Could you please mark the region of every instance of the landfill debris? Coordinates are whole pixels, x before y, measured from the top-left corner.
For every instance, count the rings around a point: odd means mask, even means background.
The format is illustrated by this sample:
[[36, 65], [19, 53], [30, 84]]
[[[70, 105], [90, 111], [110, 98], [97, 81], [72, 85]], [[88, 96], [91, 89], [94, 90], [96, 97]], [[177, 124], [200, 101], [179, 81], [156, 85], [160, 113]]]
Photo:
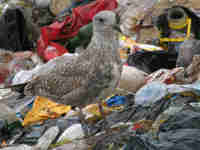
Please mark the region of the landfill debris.
[[33, 3], [37, 6], [35, 7], [43, 8], [47, 8], [49, 5], [51, 1], [52, 0], [31, 0], [35, 2]]
[[32, 126], [29, 128], [30, 130], [24, 133], [23, 137], [18, 137], [16, 141], [13, 143], [20, 143], [18, 144], [24, 143], [22, 144], [32, 145], [30, 146], [37, 144], [39, 139], [44, 133], [46, 131], [46, 127], [38, 124], [33, 126]]
[[[130, 4], [126, 9], [126, 11], [122, 14], [121, 15], [120, 21], [121, 23], [121, 29], [124, 34], [130, 36], [134, 36], [138, 30], [141, 26], [142, 25], [142, 21], [152, 12], [154, 6], [157, 2], [157, 0], [153, 0], [150, 2], [145, 0], [141, 1], [138, 0], [136, 1], [128, 3]], [[149, 3], [148, 4], [148, 5], [145, 4]]]
[[[98, 104], [93, 104], [89, 105], [84, 108], [83, 107], [83, 112], [86, 116], [86, 119], [89, 121], [95, 121], [101, 117], [103, 116], [100, 114], [100, 113]], [[111, 113], [112, 111], [112, 109], [110, 109], [107, 107], [103, 107], [103, 108], [105, 115], [107, 115]]]
[[32, 147], [31, 147], [27, 145], [21, 144], [23, 145], [19, 145], [11, 147], [2, 148], [2, 150], [17, 150], [15, 149], [20, 150], [32, 150]]
[[175, 84], [170, 84], [168, 85], [158, 81], [154, 81], [149, 83], [144, 86], [139, 90], [138, 91], [135, 96], [135, 103], [136, 105], [149, 106], [164, 98], [164, 99], [169, 96], [170, 98], [171, 96], [169, 95], [178, 94], [176, 93], [182, 94], [186, 96], [188, 95], [197, 99], [199, 99], [198, 96], [199, 95], [197, 91], [199, 91], [199, 89], [198, 84], [199, 86], [199, 81], [197, 81], [192, 84], [181, 84], [183, 85]]
[[[0, 53], [0, 110], [2, 106], [0, 114], [0, 148], [4, 150], [45, 150], [49, 149], [56, 150], [83, 150], [87, 149], [98, 150], [134, 150], [139, 149], [158, 150], [196, 150], [199, 145], [199, 138], [200, 86], [199, 66], [200, 58], [198, 50], [200, 12], [198, 8], [199, 0], [183, 1], [167, 1], [169, 0], [147, 2], [146, 0], [115, 0], [111, 1], [103, 0], [62, 0], [33, 0], [2, 0], [0, 4], [0, 32], [1, 45], [15, 48], [1, 48]], [[96, 14], [104, 10], [111, 10], [117, 14], [117, 20], [123, 33], [117, 34], [119, 45], [115, 47], [111, 55], [105, 51], [101, 60], [97, 61], [100, 57], [97, 50], [94, 50], [90, 44], [93, 39], [95, 29], [92, 20]], [[91, 52], [92, 65], [101, 66], [112, 62], [113, 52], [117, 52], [117, 59], [120, 63], [121, 77], [106, 66], [103, 70], [89, 67], [92, 71], [92, 77], [86, 85], [92, 85], [91, 93], [85, 95], [72, 93], [69, 97], [62, 98], [62, 90], [79, 87], [79, 79], [81, 86], [85, 84], [87, 77], [90, 73], [84, 70], [90, 60], [86, 55], [86, 63], [82, 63], [81, 57]], [[100, 85], [106, 88], [108, 81], [110, 82], [109, 72], [113, 72], [112, 76], [117, 75], [118, 82], [113, 82], [116, 90], [109, 91], [97, 98], [99, 90], [92, 90]], [[39, 88], [34, 81], [40, 82], [41, 75], [45, 79], [49, 78], [48, 85], [56, 88], [44, 90], [43, 83], [40, 93], [35, 93]], [[64, 103], [69, 105], [54, 103], [60, 100], [71, 99], [75, 102], [76, 96], [86, 104], [74, 103]], [[106, 35], [102, 40], [96, 40], [97, 44], [112, 44]], [[73, 75], [74, 82], [69, 81], [62, 75], [66, 73]], [[26, 97], [31, 90], [35, 94]], [[49, 93], [61, 93], [54, 97]], [[91, 90], [87, 86], [82, 91]], [[61, 83], [56, 87], [54, 81]], [[107, 78], [103, 78], [101, 74], [106, 74]], [[29, 46], [25, 45], [26, 41], [30, 42]], [[95, 84], [97, 76], [99, 84]], [[21, 94], [25, 86], [26, 92]], [[57, 70], [57, 64], [61, 64]], [[1, 89], [5, 87], [13, 89]], [[52, 75], [54, 68], [56, 72]], [[78, 74], [77, 78], [73, 74]], [[16, 36], [20, 35], [15, 41]], [[14, 32], [14, 29], [20, 33]], [[80, 79], [82, 75], [84, 80]], [[81, 72], [77, 73], [80, 68]]]
[[[163, 11], [163, 14], [161, 14], [156, 18], [158, 19], [153, 19], [153, 23], [157, 28], [159, 32], [159, 36], [155, 39], [153, 39], [151, 43], [155, 43], [157, 47], [158, 46], [159, 46], [163, 47], [164, 51], [157, 51], [151, 52], [147, 51], [142, 48], [131, 55], [129, 56], [128, 61], [128, 65], [135, 66], [135, 67], [144, 71], [148, 73], [151, 73], [163, 68], [168, 69], [172, 69], [177, 65], [175, 64], [179, 64], [179, 66], [183, 66], [184, 64], [182, 63], [187, 63], [188, 66], [192, 59], [192, 52], [187, 51], [187, 44], [184, 44], [187, 40], [193, 42], [191, 41], [195, 39], [198, 40], [199, 38], [198, 39], [199, 32], [197, 27], [199, 23], [199, 19], [193, 11], [185, 7], [177, 5]], [[183, 59], [183, 54], [181, 49], [185, 49], [184, 60]], [[178, 56], [178, 61], [177, 59]]]
[[[33, 7], [32, 10], [32, 15], [31, 19], [32, 21], [39, 30], [39, 33], [41, 33], [40, 30], [41, 27], [49, 25], [53, 23], [55, 19], [55, 16], [53, 16], [49, 9], [49, 7], [45, 8], [43, 8]], [[38, 37], [36, 40], [37, 40], [40, 38]], [[39, 35], [40, 37], [40, 34]]]
[[62, 141], [67, 140], [71, 141], [75, 139], [82, 138], [84, 137], [84, 132], [82, 128], [81, 124], [75, 124], [73, 125], [67, 129], [67, 130], [63, 132], [61, 136], [59, 138], [57, 142], [61, 142]]
[[[92, 27], [92, 23], [89, 23], [89, 24], [82, 27], [80, 29], [77, 35], [73, 38], [69, 39], [66, 46], [69, 51], [69, 52], [73, 53], [71, 52], [76, 52], [78, 53], [83, 52], [86, 47], [87, 49], [87, 47], [90, 42], [91, 41], [93, 28]], [[74, 50], [78, 47], [83, 47], [80, 52], [76, 50]]]
[[14, 52], [18, 51], [22, 51], [31, 50], [29, 49], [33, 48], [33, 42], [29, 35], [32, 35], [32, 32], [28, 32], [28, 27], [31, 22], [28, 25], [23, 14], [25, 13], [21, 10], [21, 9], [16, 6], [14, 8], [10, 7], [13, 6], [8, 4], [6, 5], [8, 6], [3, 13], [0, 18], [0, 40], [1, 42], [0, 47]]
[[36, 122], [45, 120], [51, 118], [53, 119], [62, 115], [65, 114], [70, 111], [71, 107], [69, 106], [62, 105], [49, 100], [47, 98], [41, 97], [37, 97], [34, 102], [32, 110], [27, 114], [23, 122], [23, 126], [27, 126], [28, 125]]
[[39, 139], [37, 144], [33, 146], [24, 145], [24, 144], [13, 146], [7, 147], [2, 149], [5, 150], [13, 150], [17, 149], [22, 150], [39, 150], [37, 149], [43, 150], [47, 150], [52, 142], [54, 141], [59, 132], [59, 128], [54, 126], [54, 127], [49, 128], [40, 138], [41, 139]]
[[66, 0], [62, 2], [61, 2], [57, 0], [52, 0], [51, 2], [50, 9], [53, 14], [59, 17], [62, 17], [68, 15], [72, 13], [72, 9], [80, 6], [88, 4], [93, 1], [95, 0]]
[[184, 69], [180, 67], [179, 68], [175, 68], [171, 70], [163, 69], [161, 69], [149, 75], [146, 79], [147, 82], [146, 83], [152, 82], [155, 81], [159, 81], [167, 84], [178, 83], [176, 82], [180, 83], [180, 78], [179, 80], [175, 77], [178, 76], [178, 73], [183, 72]]
[[194, 55], [192, 61], [192, 63], [186, 68], [184, 73], [186, 77], [184, 78], [188, 79], [184, 82], [187, 83], [186, 81], [188, 81], [188, 83], [191, 83], [200, 79], [199, 73], [199, 69], [200, 55]]
[[[70, 117], [70, 116], [74, 116], [78, 115], [79, 112], [71, 112], [71, 114], [72, 115], [68, 114], [71, 110], [71, 106], [66, 106], [59, 104], [58, 104], [43, 97], [36, 97], [36, 98], [34, 101], [32, 108], [27, 114], [24, 119], [23, 124], [23, 126], [29, 126], [36, 123], [50, 119], [54, 119], [63, 115], [67, 115], [66, 114]], [[114, 111], [120, 110], [122, 106], [126, 103], [126, 97], [124, 96], [112, 96], [102, 102], [102, 104], [104, 111], [105, 115], [107, 115], [113, 112]], [[93, 122], [102, 117], [100, 112], [98, 104], [92, 104], [82, 109], [83, 112], [86, 116], [86, 120]], [[22, 111], [23, 110], [19, 111], [22, 112]]]
[[136, 51], [136, 53], [130, 54], [128, 58], [127, 63], [129, 66], [133, 66], [140, 70], [150, 74], [160, 69], [164, 69], [162, 68], [168, 69], [172, 69], [176, 66], [177, 54], [173, 54], [166, 52], [168, 51], [154, 52], [147, 52], [139, 50], [140, 51]]
[[[124, 106], [127, 102], [127, 98], [126, 96], [122, 96], [114, 95], [115, 96], [111, 96], [104, 100], [103, 100], [101, 104], [103, 108], [104, 112], [105, 115], [107, 116], [113, 112], [119, 111], [123, 109]], [[82, 109], [83, 114], [85, 115], [85, 119], [90, 123], [94, 123], [103, 117], [101, 113], [100, 114], [99, 105], [97, 104], [91, 104], [89, 105], [88, 105]], [[78, 116], [79, 112], [80, 111], [70, 111], [66, 114], [65, 118], [69, 118], [71, 117]]]
[[161, 99], [165, 96], [167, 95], [167, 86], [164, 84], [160, 82], [154, 81], [156, 82], [152, 82], [148, 84], [143, 87], [136, 93], [135, 98], [135, 104], [138, 105], [147, 106], [151, 105], [157, 101]]
[[61, 1], [57, 0], [51, 0], [50, 3], [50, 7], [49, 7], [52, 13], [56, 16], [57, 15], [66, 8], [70, 7], [72, 4], [72, 0], [65, 0]]
[[32, 148], [34, 149], [47, 150], [52, 142], [54, 141], [56, 137], [59, 133], [59, 128], [55, 126], [50, 128], [49, 128], [39, 140], [39, 142]]
[[[71, 142], [66, 142], [66, 144], [62, 144], [61, 146], [57, 146], [54, 148], [52, 149], [55, 150], [84, 150], [92, 148], [87, 144], [85, 140], [79, 140], [77, 141], [75, 140]], [[52, 147], [54, 147], [53, 145]]]
[[[103, 109], [105, 115], [108, 115], [115, 111], [117, 111], [121, 109], [122, 109], [123, 105], [122, 103], [126, 103], [125, 102], [125, 99], [127, 98], [123, 97], [123, 99], [124, 101], [122, 102], [122, 99], [120, 99], [120, 96], [112, 96], [108, 98], [107, 99], [106, 101], [105, 99], [102, 103]], [[82, 110], [83, 112], [86, 116], [86, 120], [90, 122], [94, 122], [98, 120], [98, 119], [103, 117], [99, 109], [99, 108], [98, 104], [92, 104], [87, 106]], [[109, 106], [109, 104], [108, 104], [111, 100], [114, 106]]]
[[181, 67], [185, 67], [185, 68], [189, 66], [192, 61], [194, 55], [198, 55], [199, 53], [199, 47], [200, 43], [199, 40], [193, 39], [188, 40], [184, 41], [184, 42], [180, 47], [180, 52], [177, 59], [177, 66]]
[[142, 129], [143, 132], [147, 132], [151, 129], [153, 122], [152, 120], [139, 120], [139, 121], [134, 123], [132, 130], [136, 130], [139, 131], [140, 129], [140, 133]]
[[[174, 6], [169, 9], [165, 10], [163, 14], [159, 16], [156, 22], [156, 26], [157, 26], [160, 31], [161, 29], [161, 35], [160, 39], [161, 45], [169, 47], [173, 49], [173, 46], [175, 50], [178, 51], [178, 48], [182, 42], [188, 39], [194, 39], [192, 38], [198, 39], [199, 35], [198, 36], [199, 31], [197, 27], [199, 23], [199, 19], [197, 15], [191, 10], [190, 9], [180, 5], [176, 5], [178, 6]], [[180, 32], [181, 30], [182, 32], [182, 33]], [[166, 45], [169, 44], [168, 46]]]
[[120, 57], [123, 64], [126, 64], [127, 63], [128, 55], [130, 51], [130, 49], [128, 48], [119, 48]]
[[0, 114], [0, 118], [1, 120], [5, 120], [8, 124], [10, 124], [17, 121], [18, 119], [16, 115], [16, 112], [14, 111], [6, 105], [2, 103], [0, 103], [0, 107], [2, 111]]
[[119, 106], [125, 104], [126, 98], [125, 96], [112, 96], [111, 98], [106, 101], [107, 106], [111, 107], [114, 106]]
[[122, 73], [121, 78], [119, 83], [118, 88], [126, 90], [134, 93], [145, 84], [145, 79], [148, 75], [148, 74], [132, 66], [127, 66], [123, 65]]
[[[190, 121], [193, 119], [198, 122], [197, 116], [199, 111], [198, 104], [194, 107], [190, 107], [188, 104], [193, 101], [194, 106], [195, 106], [194, 102], [196, 101], [196, 98], [193, 98], [188, 95], [188, 96], [175, 95], [175, 96], [168, 99], [162, 99], [158, 101], [146, 108], [142, 106], [138, 107], [131, 119], [134, 124], [130, 130], [126, 128], [127, 130], [121, 129], [108, 135], [99, 135], [98, 137], [92, 138], [91, 142], [96, 143], [94, 149], [97, 150], [106, 149], [109, 147], [114, 150], [115, 149], [137, 149], [137, 148], [141, 149], [146, 148], [154, 150], [161, 149], [165, 150], [172, 149], [174, 145], [177, 148], [184, 145], [187, 146], [188, 144], [188, 140], [193, 140], [189, 142], [197, 142], [195, 137], [198, 137], [198, 134], [193, 135], [196, 131], [197, 126], [196, 122]], [[182, 119], [188, 116], [190, 116], [191, 113], [192, 118]], [[190, 135], [196, 136], [191, 139]], [[181, 118], [179, 114], [184, 114]], [[133, 138], [133, 141], [129, 142], [128, 141]], [[177, 139], [175, 143], [174, 144], [174, 139]], [[195, 148], [188, 146], [192, 149], [196, 149]], [[191, 130], [191, 134], [187, 133]], [[120, 115], [123, 116], [123, 111]], [[162, 129], [165, 125], [164, 130]], [[128, 115], [124, 112], [126, 116]], [[119, 112], [117, 115], [119, 117]], [[189, 136], [187, 139], [187, 135]]]
[[9, 51], [5, 50], [0, 50], [1, 65], [0, 69], [1, 67], [1, 81], [0, 83], [9, 84], [11, 84], [13, 79], [17, 73], [23, 70], [30, 70], [34, 68], [37, 65], [42, 63], [42, 60], [34, 53], [30, 51], [21, 52], [17, 52], [13, 53]]
[[180, 106], [172, 106], [167, 109], [157, 117], [155, 121], [152, 125], [152, 129], [151, 127], [152, 132], [154, 132], [154, 133], [159, 131], [160, 126], [166, 121], [170, 118], [170, 116], [176, 115], [177, 114], [183, 110], [184, 109], [184, 105]]
[[[129, 38], [123, 35], [121, 35], [120, 40], [123, 41], [123, 46], [126, 47], [130, 48], [132, 50], [131, 53], [135, 53], [137, 51], [135, 50], [141, 50], [141, 49], [145, 51], [161, 51], [165, 50], [165, 49], [161, 47], [148, 44], [137, 43], [136, 41]], [[137, 49], [136, 48], [134, 47], [137, 47]]]

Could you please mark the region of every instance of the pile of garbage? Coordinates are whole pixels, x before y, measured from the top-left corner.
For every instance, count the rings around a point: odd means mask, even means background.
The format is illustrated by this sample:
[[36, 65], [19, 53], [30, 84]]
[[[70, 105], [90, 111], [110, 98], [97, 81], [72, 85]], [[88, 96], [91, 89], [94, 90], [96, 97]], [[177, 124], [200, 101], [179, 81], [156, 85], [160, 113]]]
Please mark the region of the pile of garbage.
[[[87, 150], [161, 150], [197, 150], [199, 146], [200, 128], [200, 47], [200, 10], [197, 6], [200, 2], [196, 0], [187, 1], [169, 0], [85, 0], [0, 0], [0, 120], [0, 149], [5, 150]], [[34, 79], [38, 73], [43, 75], [48, 74], [50, 69], [55, 67], [54, 63], [71, 62], [83, 53], [87, 53], [87, 48], [92, 38], [94, 29], [93, 18], [102, 11], [113, 11], [117, 16], [117, 23], [120, 28], [120, 32], [118, 36], [119, 46], [117, 50], [120, 55], [121, 63], [123, 64], [121, 76], [116, 89], [106, 99], [102, 99], [100, 103], [92, 103], [82, 108], [78, 108], [74, 106], [57, 103], [52, 99], [38, 95], [28, 96], [23, 93], [23, 89], [18, 87], [30, 82]], [[83, 123], [80, 117], [81, 112], [84, 116], [85, 122]], [[105, 128], [105, 118], [109, 129]]]

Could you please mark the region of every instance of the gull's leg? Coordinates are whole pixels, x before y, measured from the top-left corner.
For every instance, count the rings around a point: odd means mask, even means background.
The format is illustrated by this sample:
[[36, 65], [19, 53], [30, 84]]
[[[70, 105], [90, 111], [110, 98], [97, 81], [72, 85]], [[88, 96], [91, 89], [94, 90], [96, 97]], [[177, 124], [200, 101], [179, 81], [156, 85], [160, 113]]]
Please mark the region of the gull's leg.
[[83, 113], [82, 109], [79, 109], [79, 117], [82, 127], [83, 130], [86, 137], [90, 136], [89, 135], [89, 129], [87, 123], [87, 121], [85, 119], [85, 115]]

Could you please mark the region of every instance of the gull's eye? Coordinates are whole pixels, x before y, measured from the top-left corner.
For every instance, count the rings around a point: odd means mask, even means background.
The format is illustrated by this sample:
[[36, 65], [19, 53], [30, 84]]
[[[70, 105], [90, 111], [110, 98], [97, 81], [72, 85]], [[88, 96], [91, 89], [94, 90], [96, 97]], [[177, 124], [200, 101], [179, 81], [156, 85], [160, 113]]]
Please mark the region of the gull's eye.
[[104, 19], [100, 18], [97, 20], [102, 23], [104, 22]]

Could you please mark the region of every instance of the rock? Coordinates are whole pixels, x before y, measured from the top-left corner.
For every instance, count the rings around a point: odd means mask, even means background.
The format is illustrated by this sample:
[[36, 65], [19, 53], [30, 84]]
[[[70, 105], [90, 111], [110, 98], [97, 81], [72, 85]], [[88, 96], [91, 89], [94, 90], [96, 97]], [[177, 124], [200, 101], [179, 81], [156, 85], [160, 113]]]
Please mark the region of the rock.
[[54, 139], [55, 141], [55, 139], [59, 132], [59, 128], [55, 126], [53, 127], [52, 127], [45, 132], [44, 134], [39, 140], [37, 145], [33, 147], [34, 149], [35, 150], [46, 150], [48, 149], [50, 144], [51, 144]]
[[142, 71], [141, 71], [134, 67], [127, 66], [123, 66], [123, 69], [120, 81], [118, 87], [119, 88], [132, 92], [135, 92], [141, 87], [145, 84], [145, 79], [148, 74]]
[[73, 125], [64, 131], [60, 137], [59, 136], [58, 142], [60, 142], [67, 139], [68, 140], [70, 141], [75, 139], [84, 137], [84, 132], [82, 128], [81, 124], [75, 124]]

